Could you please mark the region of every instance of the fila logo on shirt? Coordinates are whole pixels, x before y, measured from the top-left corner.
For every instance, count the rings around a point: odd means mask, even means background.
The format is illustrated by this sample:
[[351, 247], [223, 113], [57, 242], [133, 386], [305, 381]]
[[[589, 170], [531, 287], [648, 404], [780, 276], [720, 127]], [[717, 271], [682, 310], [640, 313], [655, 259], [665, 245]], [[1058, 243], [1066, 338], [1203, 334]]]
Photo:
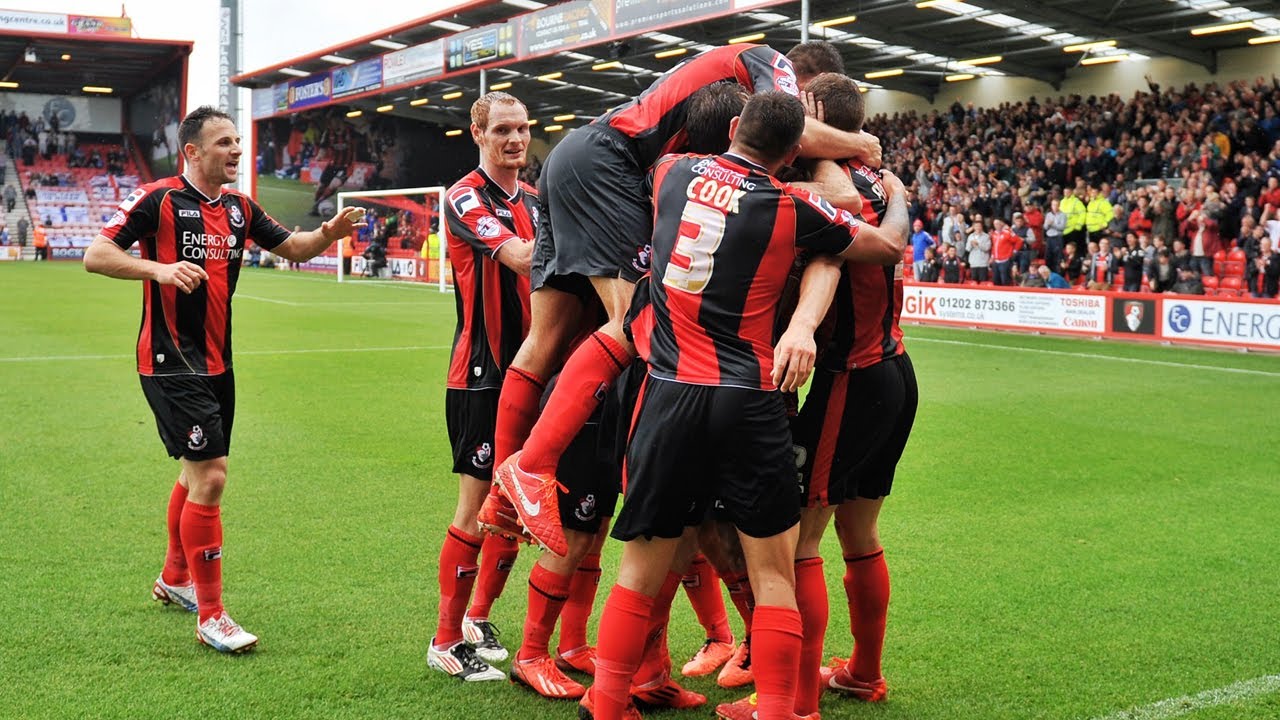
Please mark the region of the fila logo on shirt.
[[505, 208], [499, 207], [495, 209], [496, 214], [500, 217], [512, 218], [513, 216], [512, 212]]
[[181, 218], [202, 218], [200, 210], [189, 209], [178, 209], [178, 216]]
[[458, 217], [463, 217], [471, 210], [480, 208], [482, 204], [479, 198], [473, 188], [462, 188], [451, 194], [448, 199]]

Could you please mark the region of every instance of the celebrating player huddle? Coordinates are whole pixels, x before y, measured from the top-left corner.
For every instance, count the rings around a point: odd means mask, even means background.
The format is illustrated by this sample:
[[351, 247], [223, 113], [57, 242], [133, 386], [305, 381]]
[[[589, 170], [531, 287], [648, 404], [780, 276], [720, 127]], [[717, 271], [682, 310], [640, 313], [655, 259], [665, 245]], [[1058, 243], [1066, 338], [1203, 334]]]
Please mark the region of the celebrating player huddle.
[[[880, 666], [890, 583], [875, 524], [914, 420], [917, 387], [898, 324], [902, 298], [901, 260], [908, 228], [902, 183], [879, 168], [880, 143], [862, 131], [863, 98], [832, 45], [814, 41], [783, 54], [749, 43], [710, 50], [675, 67], [638, 97], [568, 135], [546, 158], [538, 191], [518, 181], [530, 138], [526, 107], [511, 94], [488, 92], [470, 110], [480, 166], [449, 189], [445, 203], [458, 323], [447, 378], [446, 413], [459, 497], [439, 555], [439, 618], [428, 651], [428, 667], [468, 682], [509, 679], [547, 698], [577, 700], [580, 719], [638, 718], [642, 708], [697, 708], [707, 699], [675, 682], [666, 636], [673, 598], [683, 584], [708, 635], [702, 650], [682, 668], [685, 677], [713, 674], [723, 687], [755, 686], [755, 693], [715, 710], [725, 720], [816, 718], [824, 688], [870, 702], [887, 697]], [[257, 644], [221, 607], [221, 501], [234, 409], [229, 306], [245, 241], [250, 238], [290, 259], [305, 260], [362, 224], [362, 210], [340, 214], [312, 233], [288, 233], [246, 197], [219, 189], [236, 176], [240, 141], [226, 115], [201, 107], [181, 124], [188, 173], [144, 187], [128, 198], [86, 255], [86, 268], [112, 277], [147, 280], [137, 365], [165, 447], [184, 464], [169, 501], [169, 552], [152, 596], [198, 613], [197, 637], [220, 651], [241, 652]], [[833, 514], [844, 556], [854, 647], [849, 660], [822, 667], [828, 603], [819, 543]], [[488, 615], [506, 586], [522, 540], [542, 548], [528, 579], [526, 621], [508, 673], [494, 666], [510, 657]], [[622, 543], [617, 581], [607, 594], [596, 645], [586, 636], [609, 535]], [[746, 630], [739, 643], [730, 630], [718, 582], [723, 579]], [[813, 373], [813, 385], [797, 413], [792, 396]], [[141, 260], [125, 251], [140, 242]]]
[[[527, 615], [509, 678], [548, 698], [578, 700], [580, 718], [636, 718], [645, 707], [694, 708], [707, 700], [674, 681], [665, 633], [674, 596], [685, 579], [709, 640], [684, 673], [704, 676], [724, 665], [718, 681], [727, 688], [755, 682], [756, 693], [716, 709], [722, 719], [816, 718], [824, 687], [872, 702], [887, 697], [880, 661], [889, 582], [874, 523], [915, 417], [915, 381], [900, 338], [901, 260], [908, 229], [902, 184], [879, 166], [879, 142], [861, 131], [862, 97], [831, 45], [805, 42], [784, 56], [764, 46], [738, 45], [708, 51], [671, 70], [639, 97], [567, 136], [546, 158], [537, 195], [515, 179], [529, 138], [525, 107], [511, 95], [490, 92], [473, 106], [473, 137], [481, 151], [480, 168], [449, 190], [446, 206], [460, 322], [450, 372], [448, 420], [460, 485], [458, 509], [442, 550], [440, 620], [429, 654], [430, 666], [469, 682], [504, 677], [491, 663], [506, 655], [483, 609], [465, 612], [472, 582], [501, 588], [502, 579], [486, 581], [486, 553], [510, 553], [519, 538], [543, 549], [529, 580]], [[832, 514], [838, 516], [855, 645], [850, 661], [821, 667], [828, 608], [818, 544]], [[623, 542], [617, 583], [608, 591], [595, 647], [585, 637], [608, 522], [620, 490], [625, 494], [611, 536]], [[716, 583], [713, 571], [687, 576], [694, 555], [707, 558], [730, 587], [748, 634], [735, 650], [720, 595], [691, 589]], [[804, 383], [816, 365], [818, 376], [799, 415], [790, 418], [785, 395]], [[811, 182], [786, 184], [777, 177], [794, 164]], [[554, 657], [547, 643], [558, 620], [562, 634]], [[570, 673], [594, 677], [586, 689]]]

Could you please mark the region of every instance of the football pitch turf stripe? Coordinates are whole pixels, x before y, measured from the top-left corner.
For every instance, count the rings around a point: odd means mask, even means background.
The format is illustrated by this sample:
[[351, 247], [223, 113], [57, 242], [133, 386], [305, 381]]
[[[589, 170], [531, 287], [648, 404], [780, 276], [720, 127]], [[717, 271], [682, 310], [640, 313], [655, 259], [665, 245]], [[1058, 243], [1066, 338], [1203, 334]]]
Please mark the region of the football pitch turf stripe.
[[1260, 370], [1223, 366], [1197, 364], [1110, 355], [1098, 353], [1088, 353], [1025, 347], [1012, 345], [995, 344], [924, 337], [909, 336], [909, 343], [924, 342], [998, 350], [1004, 350], [1070, 357], [1115, 361], [1193, 370], [1206, 370], [1280, 378], [1280, 373]]
[[1216, 706], [1245, 701], [1255, 697], [1280, 691], [1280, 675], [1268, 675], [1201, 692], [1195, 695], [1167, 699], [1145, 706], [1137, 707], [1098, 717], [1094, 720], [1166, 720], [1186, 715]]
[[[236, 355], [268, 356], [302, 354], [343, 353], [424, 351], [449, 350], [453, 346], [447, 345], [434, 345], [432, 346], [372, 347], [360, 348], [324, 348], [236, 351]], [[109, 355], [77, 355], [14, 357], [0, 357], [0, 362], [18, 363], [31, 362], [63, 361], [114, 360], [133, 358], [135, 354], [111, 354]]]

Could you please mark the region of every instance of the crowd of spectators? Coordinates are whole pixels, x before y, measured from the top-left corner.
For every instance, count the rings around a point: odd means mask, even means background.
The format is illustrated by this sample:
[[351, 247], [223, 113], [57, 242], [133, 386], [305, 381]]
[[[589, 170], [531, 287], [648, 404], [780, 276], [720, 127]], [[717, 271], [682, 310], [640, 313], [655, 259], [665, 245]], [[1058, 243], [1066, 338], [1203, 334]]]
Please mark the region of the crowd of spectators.
[[342, 108], [326, 108], [262, 122], [262, 145], [258, 158], [258, 172], [289, 179], [300, 179], [302, 170], [313, 161], [333, 166], [334, 172], [349, 173], [352, 163], [369, 163], [375, 167], [362, 189], [384, 189], [393, 186], [384, 171], [393, 166], [392, 156], [396, 143], [396, 132], [393, 119], [379, 116], [356, 121], [346, 118]]
[[888, 166], [909, 184], [910, 213], [919, 226], [913, 236], [922, 246], [913, 247], [913, 274], [923, 280], [991, 282], [1000, 285], [1065, 285], [1102, 289], [1203, 292], [1204, 278], [1218, 274], [1228, 251], [1241, 258], [1245, 286], [1256, 297], [1276, 297], [1280, 276], [1280, 156], [1280, 79], [1162, 88], [1148, 78], [1148, 88], [1127, 99], [1114, 95], [1019, 101], [987, 109], [955, 103], [945, 112], [880, 114], [868, 120], [867, 130], [881, 137]]
[[47, 119], [43, 116], [38, 116], [33, 120], [25, 111], [20, 113], [11, 109], [7, 112], [0, 112], [0, 134], [5, 140], [5, 154], [9, 157], [21, 159], [25, 166], [34, 165], [37, 157], [50, 160], [55, 154], [75, 159], [85, 167], [104, 167], [103, 157], [96, 155], [97, 166], [84, 164], [95, 160], [78, 152], [77, 135], [61, 126], [60, 113], [50, 112]]

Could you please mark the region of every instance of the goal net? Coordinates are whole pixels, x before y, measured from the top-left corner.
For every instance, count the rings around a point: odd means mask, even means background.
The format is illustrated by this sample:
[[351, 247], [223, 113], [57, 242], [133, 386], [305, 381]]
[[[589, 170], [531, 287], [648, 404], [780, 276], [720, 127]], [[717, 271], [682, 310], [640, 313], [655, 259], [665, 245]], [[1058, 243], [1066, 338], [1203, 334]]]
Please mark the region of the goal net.
[[442, 292], [452, 290], [452, 276], [447, 254], [447, 229], [440, 212], [446, 187], [434, 187], [342, 192], [337, 193], [337, 212], [353, 207], [366, 208], [367, 226], [358, 230], [354, 237], [341, 239], [337, 251], [336, 273], [338, 281], [372, 279], [388, 279], [436, 284]]

